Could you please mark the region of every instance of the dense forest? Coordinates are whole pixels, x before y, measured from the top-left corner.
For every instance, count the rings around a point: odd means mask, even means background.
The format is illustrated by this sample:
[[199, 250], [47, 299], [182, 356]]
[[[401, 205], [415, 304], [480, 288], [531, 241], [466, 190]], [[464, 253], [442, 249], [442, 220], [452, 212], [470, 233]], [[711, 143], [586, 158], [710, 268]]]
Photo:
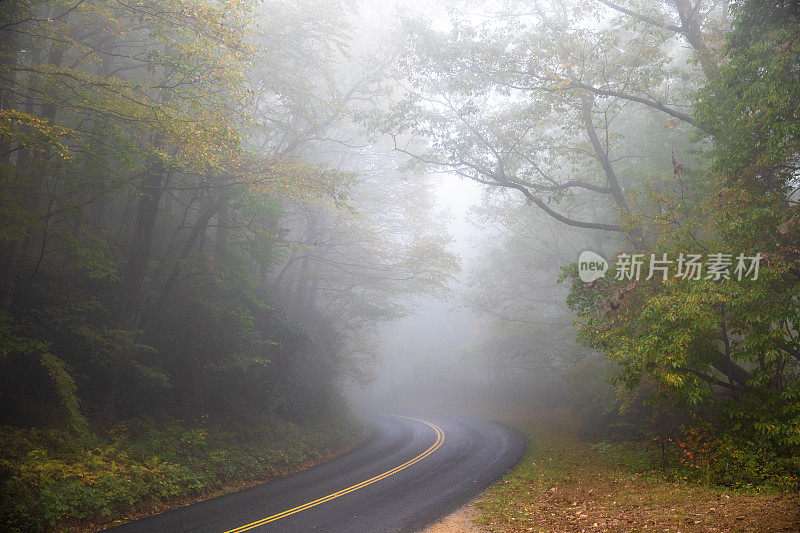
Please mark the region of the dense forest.
[[[437, 292], [457, 264], [436, 221], [425, 219], [426, 182], [395, 179], [391, 187], [396, 209], [379, 209], [376, 191], [398, 172], [398, 162], [357, 140], [352, 102], [364, 101], [376, 67], [345, 53], [345, 5], [281, 2], [259, 5], [249, 3], [64, 1], [5, 1], [0, 8], [0, 72], [2, 236], [0, 300], [0, 418], [3, 424], [3, 519], [25, 528], [114, 514], [137, 500], [190, 492], [225, 478], [270, 472], [347, 443], [352, 437], [339, 385], [344, 375], [363, 380], [372, 347], [368, 341], [373, 324], [402, 314], [409, 294]], [[249, 437], [254, 446], [263, 438], [297, 459], [274, 459], [275, 450], [242, 451], [242, 464], [207, 457], [246, 429], [264, 428]], [[185, 451], [158, 452], [169, 439], [188, 440], [188, 449], [205, 445], [202, 473], [193, 465], [173, 468]], [[114, 461], [126, 465], [127, 471], [112, 473]], [[125, 488], [122, 479], [134, 478], [139, 486]], [[80, 476], [94, 477], [92, 492]], [[329, 428], [317, 436], [311, 425]], [[323, 443], [308, 444], [309, 433]], [[141, 445], [146, 434], [156, 441]]]
[[[610, 0], [452, 1], [424, 9], [412, 2], [376, 3], [333, 0], [5, 0], [0, 7], [0, 524], [15, 531], [106, 524], [156, 503], [217, 490], [231, 482], [265, 480], [354, 446], [366, 434], [348, 408], [347, 391], [368, 384], [390, 358], [384, 326], [410, 313], [421, 300], [449, 295], [473, 316], [453, 363], [416, 346], [392, 365], [391, 387], [370, 394], [394, 398], [413, 381], [418, 399], [425, 381], [477, 398], [476, 390], [513, 391], [557, 382], [559, 389], [541, 388], [579, 415], [594, 438], [659, 439], [673, 444], [681, 472], [702, 483], [783, 491], [800, 489], [800, 34], [800, 6], [791, 0]], [[454, 250], [436, 186], [442, 174], [481, 191], [482, 201], [469, 210], [475, 254], [467, 260]], [[587, 283], [580, 278], [578, 256], [588, 249], [609, 260], [609, 272]], [[409, 365], [407, 383], [396, 377], [400, 365]]]

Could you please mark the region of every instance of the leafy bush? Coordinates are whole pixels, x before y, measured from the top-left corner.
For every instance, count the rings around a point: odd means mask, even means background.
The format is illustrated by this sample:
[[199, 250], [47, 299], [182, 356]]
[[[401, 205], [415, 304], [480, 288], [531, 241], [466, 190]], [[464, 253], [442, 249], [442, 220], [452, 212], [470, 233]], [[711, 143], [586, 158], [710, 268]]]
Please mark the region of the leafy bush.
[[797, 490], [800, 486], [800, 418], [797, 403], [785, 405], [783, 399], [772, 398], [767, 394], [746, 396], [724, 406], [719, 420], [714, 423], [698, 423], [685, 429], [676, 442], [680, 450], [679, 461], [687, 477], [723, 485], [741, 488], [761, 488], [783, 490]]

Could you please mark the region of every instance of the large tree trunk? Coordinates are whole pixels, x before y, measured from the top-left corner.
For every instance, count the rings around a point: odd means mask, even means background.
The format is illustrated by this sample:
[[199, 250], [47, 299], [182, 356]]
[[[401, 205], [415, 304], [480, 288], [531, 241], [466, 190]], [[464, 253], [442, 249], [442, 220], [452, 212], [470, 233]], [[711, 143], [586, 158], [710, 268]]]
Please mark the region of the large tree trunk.
[[727, 377], [730, 383], [734, 384], [744, 389], [748, 388], [748, 381], [752, 378], [749, 372], [734, 362], [725, 354], [721, 352], [717, 352], [717, 358], [712, 362], [712, 366]]
[[[586, 132], [591, 144], [596, 157], [604, 173], [610, 194], [622, 217], [629, 212], [629, 207], [626, 198], [608, 154], [607, 148], [603, 146], [597, 134], [592, 115], [592, 106], [593, 98], [590, 97], [583, 100], [583, 119]], [[640, 228], [633, 228], [628, 231], [628, 236], [636, 249], [640, 249], [645, 245], [644, 236]]]
[[158, 159], [151, 165], [149, 170], [142, 178], [136, 210], [136, 216], [126, 264], [121, 277], [120, 294], [120, 302], [117, 319], [119, 329], [130, 331], [130, 339], [126, 346], [116, 354], [111, 363], [106, 396], [103, 407], [103, 415], [110, 416], [114, 412], [119, 390], [120, 378], [123, 368], [130, 358], [135, 342], [135, 332], [139, 324], [144, 293], [144, 283], [148, 264], [150, 260], [155, 224], [167, 174], [163, 161]]
[[178, 277], [186, 260], [193, 249], [200, 243], [211, 220], [228, 200], [223, 196], [213, 203], [205, 202], [201, 202], [202, 207], [198, 219], [194, 225], [190, 234], [174, 264], [172, 269], [163, 287], [158, 300], [158, 307], [164, 306], [168, 297], [177, 284]]

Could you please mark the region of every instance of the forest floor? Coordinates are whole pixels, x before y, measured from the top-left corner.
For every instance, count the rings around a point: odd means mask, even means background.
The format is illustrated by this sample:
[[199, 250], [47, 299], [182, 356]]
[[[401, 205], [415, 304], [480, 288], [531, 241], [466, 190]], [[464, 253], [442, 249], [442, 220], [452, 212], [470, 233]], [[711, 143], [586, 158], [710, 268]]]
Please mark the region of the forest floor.
[[428, 529], [428, 533], [445, 533], [451, 531], [643, 531], [649, 530], [690, 532], [697, 531], [800, 531], [800, 495], [746, 492], [685, 481], [670, 481], [654, 472], [647, 472], [637, 467], [636, 457], [625, 455], [621, 448], [593, 445], [576, 434], [566, 412], [548, 411], [516, 418], [512, 424], [526, 433], [530, 442], [527, 454], [514, 470], [475, 501]]
[[58, 431], [0, 428], [0, 494], [0, 531], [26, 531], [45, 530], [94, 531], [252, 486], [328, 461], [358, 445], [367, 436], [363, 427], [345, 420], [332, 421], [328, 424], [300, 425], [275, 419], [246, 427], [237, 424], [226, 428], [211, 425], [182, 424], [177, 421], [155, 424], [148, 420], [131, 420], [103, 430], [98, 429], [82, 440], [70, 439]]

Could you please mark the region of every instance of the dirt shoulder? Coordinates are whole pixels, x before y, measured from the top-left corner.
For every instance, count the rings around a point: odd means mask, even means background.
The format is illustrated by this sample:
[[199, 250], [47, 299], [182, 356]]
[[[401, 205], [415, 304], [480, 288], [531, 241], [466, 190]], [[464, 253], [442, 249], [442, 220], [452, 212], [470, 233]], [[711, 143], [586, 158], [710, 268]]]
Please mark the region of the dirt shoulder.
[[476, 523], [481, 518], [481, 514], [475, 506], [475, 502], [471, 502], [457, 511], [449, 515], [438, 522], [426, 528], [422, 533], [479, 533], [487, 530]]

